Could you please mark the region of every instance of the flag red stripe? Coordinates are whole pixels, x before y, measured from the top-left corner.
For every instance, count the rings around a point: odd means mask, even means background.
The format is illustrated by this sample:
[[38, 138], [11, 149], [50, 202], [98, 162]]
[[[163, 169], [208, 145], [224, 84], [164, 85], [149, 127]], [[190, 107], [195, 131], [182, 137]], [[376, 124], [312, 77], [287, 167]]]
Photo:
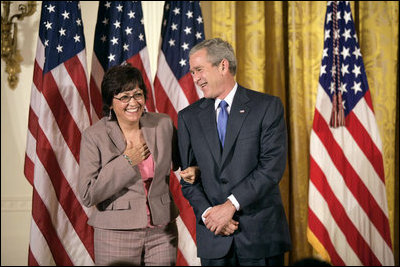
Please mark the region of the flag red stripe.
[[184, 199], [181, 189], [181, 186], [178, 180], [173, 172], [171, 170], [170, 186], [170, 190], [172, 193], [174, 200], [175, 203], [180, 211], [180, 215], [182, 220], [186, 226], [186, 227], [190, 233], [195, 243], [196, 241], [196, 218], [195, 218], [193, 210], [188, 201], [185, 197]]
[[377, 259], [374, 253], [364, 239], [360, 233], [357, 228], [350, 219], [347, 214], [341, 203], [336, 196], [330, 187], [325, 175], [318, 165], [314, 160], [312, 156], [310, 156], [310, 166], [311, 180], [317, 189], [323, 197], [327, 203], [331, 212], [332, 216], [341, 230], [345, 236], [347, 241], [354, 251], [357, 254], [364, 265], [372, 265], [374, 266], [381, 265], [380, 261]]
[[37, 134], [40, 128], [38, 122], [38, 118], [34, 111], [33, 110], [31, 106], [29, 108], [28, 128], [32, 135], [35, 140], [37, 140]]
[[[30, 106], [29, 110], [28, 125], [28, 129], [31, 133], [32, 136], [36, 139], [37, 139], [38, 125], [38, 118]], [[26, 177], [32, 186], [33, 186], [34, 182], [34, 162], [29, 158], [27, 154], [25, 154], [25, 160], [24, 173]]]
[[94, 258], [94, 252], [91, 245], [93, 242], [93, 229], [87, 223], [88, 218], [65, 177], [61, 170], [55, 154], [47, 138], [41, 129], [39, 129], [37, 143], [37, 155], [46, 170], [51, 181], [58, 200], [61, 205], [79, 237], [88, 251], [92, 258]]
[[352, 112], [347, 115], [346, 120], [346, 127], [360, 148], [368, 159], [378, 175], [383, 183], [385, 182], [383, 162], [382, 154], [378, 148], [372, 140], [369, 134], [353, 112]]
[[342, 176], [347, 186], [352, 193], [371, 221], [385, 240], [388, 245], [390, 245], [390, 233], [388, 227], [388, 219], [379, 206], [375, 199], [368, 190], [363, 182], [354, 170], [351, 164], [347, 160], [341, 148], [337, 143], [329, 129], [329, 127], [316, 108], [314, 118], [314, 124], [313, 129], [325, 146], [334, 164]]
[[41, 68], [36, 60], [35, 59], [34, 65], [33, 82], [33, 83], [36, 87], [39, 92], [41, 92], [43, 87], [43, 73]]
[[34, 164], [27, 155], [26, 153], [25, 155], [25, 160], [24, 173], [27, 179], [32, 186], [33, 186], [34, 178]]
[[310, 208], [308, 210], [308, 224], [310, 229], [313, 233], [324, 246], [327, 251], [329, 254], [331, 261], [332, 264], [338, 266], [345, 266], [344, 262], [337, 252], [329, 236], [329, 234], [324, 225], [318, 218]]
[[29, 245], [28, 256], [28, 266], [39, 266], [39, 265], [36, 259], [32, 253], [30, 246]]
[[[88, 114], [91, 114], [89, 93], [85, 74], [85, 71], [78, 57], [79, 56], [75, 56], [64, 62], [64, 65], [76, 88], [80, 95]], [[91, 116], [89, 116], [90, 122], [90, 124], [92, 124], [92, 120]]]
[[58, 237], [57, 233], [53, 226], [52, 222], [51, 217], [46, 207], [37, 191], [35, 187], [33, 187], [33, 197], [32, 216], [36, 224], [40, 230], [46, 240], [55, 262], [57, 265], [61, 265], [72, 266], [73, 264], [67, 253], [64, 248], [62, 243]]
[[174, 123], [175, 127], [177, 127], [177, 112], [171, 102], [159, 80], [157, 76], [156, 75], [154, 82], [155, 95], [157, 100], [156, 103], [158, 111], [161, 112], [168, 114], [170, 116]]
[[72, 153], [78, 163], [79, 163], [80, 142], [81, 138], [81, 133], [62, 97], [60, 93], [57, 85], [51, 72], [49, 72], [44, 75], [44, 80], [43, 84], [42, 93], [46, 100], [54, 116], [61, 133], [64, 137], [65, 141]]
[[188, 266], [188, 264], [183, 255], [181, 251], [178, 248], [177, 253], [177, 261], [175, 266]]
[[189, 103], [190, 105], [199, 99], [199, 97], [197, 93], [196, 90], [191, 73], [189, 71], [187, 74], [182, 77], [179, 81], [179, 83]]
[[155, 111], [154, 100], [152, 89], [152, 87], [149, 79], [147, 76], [146, 71], [145, 69], [139, 53], [138, 53], [126, 60], [129, 63], [141, 71], [144, 82], [147, 88], [147, 97], [146, 106], [148, 110], [148, 111], [153, 112]]
[[101, 93], [100, 88], [98, 88], [93, 77], [94, 76], [91, 76], [90, 81], [90, 96], [92, 105], [99, 119], [103, 117], [102, 110], [102, 97]]

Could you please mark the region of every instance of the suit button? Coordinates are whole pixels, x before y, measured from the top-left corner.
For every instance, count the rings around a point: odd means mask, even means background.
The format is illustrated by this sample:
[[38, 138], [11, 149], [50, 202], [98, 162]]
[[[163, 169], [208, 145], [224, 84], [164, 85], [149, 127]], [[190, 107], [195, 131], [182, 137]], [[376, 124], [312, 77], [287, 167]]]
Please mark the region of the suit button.
[[221, 178], [222, 185], [223, 184], [227, 184], [228, 182], [228, 180], [223, 178]]

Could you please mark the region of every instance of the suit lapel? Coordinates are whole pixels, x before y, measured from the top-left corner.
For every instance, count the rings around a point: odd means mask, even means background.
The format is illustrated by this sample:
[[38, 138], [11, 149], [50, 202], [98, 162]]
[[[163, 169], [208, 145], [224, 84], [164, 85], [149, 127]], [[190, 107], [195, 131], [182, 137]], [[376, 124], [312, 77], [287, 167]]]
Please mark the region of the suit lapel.
[[125, 151], [126, 147], [126, 142], [123, 134], [117, 122], [118, 121], [110, 121], [106, 119], [105, 124], [106, 122], [106, 127], [108, 134], [110, 138], [121, 154]]
[[234, 97], [234, 98], [229, 116], [227, 124], [226, 134], [224, 147], [223, 152], [221, 165], [222, 167], [230, 151], [231, 150], [239, 132], [245, 119], [249, 113], [251, 107], [247, 103], [250, 101], [246, 94], [244, 89], [239, 86]]
[[201, 111], [198, 113], [199, 121], [202, 127], [201, 131], [202, 130], [210, 148], [211, 153], [215, 160], [219, 165], [221, 157], [221, 148], [217, 130], [216, 120], [216, 116], [214, 104], [215, 100], [213, 99], [207, 99], [200, 105]]

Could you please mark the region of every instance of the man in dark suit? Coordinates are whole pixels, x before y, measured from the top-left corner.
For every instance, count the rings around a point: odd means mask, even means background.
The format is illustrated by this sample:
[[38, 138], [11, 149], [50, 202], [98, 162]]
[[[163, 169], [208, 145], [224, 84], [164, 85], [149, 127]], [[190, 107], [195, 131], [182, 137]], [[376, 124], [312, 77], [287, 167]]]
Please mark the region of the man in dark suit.
[[283, 106], [279, 98], [244, 88], [236, 83], [234, 77], [236, 73], [236, 59], [231, 44], [217, 38], [200, 42], [190, 52], [190, 69], [195, 83], [200, 87], [204, 94], [203, 98], [178, 113], [178, 140], [183, 168], [198, 165], [201, 173], [200, 178], [193, 182], [188, 179], [181, 179], [183, 195], [188, 199], [196, 215], [196, 234], [198, 254], [203, 265], [283, 265], [285, 252], [290, 250], [291, 244], [288, 226], [280, 194], [279, 185], [286, 163], [287, 140]]

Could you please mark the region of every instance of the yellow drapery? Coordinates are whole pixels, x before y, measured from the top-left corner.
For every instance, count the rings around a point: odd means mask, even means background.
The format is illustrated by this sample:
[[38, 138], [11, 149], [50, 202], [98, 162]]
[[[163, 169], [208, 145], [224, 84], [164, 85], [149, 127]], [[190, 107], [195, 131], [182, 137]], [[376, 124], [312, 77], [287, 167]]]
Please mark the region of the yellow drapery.
[[[202, 6], [205, 24], [206, 38], [219, 37], [228, 41], [233, 45], [238, 61], [237, 81], [245, 87], [279, 96], [284, 103], [289, 136], [288, 166], [280, 185], [287, 215], [289, 220], [293, 246], [286, 263], [292, 263], [300, 259], [311, 256], [315, 253], [307, 241], [306, 235], [308, 206], [309, 160], [309, 141], [314, 112], [317, 88], [323, 47], [324, 23], [327, 2], [277, 1], [264, 2], [260, 1], [202, 1]], [[399, 2], [381, 2], [365, 1], [363, 2], [351, 2], [351, 6], [364, 63], [382, 143], [390, 225], [396, 265], [399, 265], [398, 256], [399, 252], [398, 241], [398, 182], [399, 178], [398, 165], [398, 121], [397, 107], [398, 62]]]

